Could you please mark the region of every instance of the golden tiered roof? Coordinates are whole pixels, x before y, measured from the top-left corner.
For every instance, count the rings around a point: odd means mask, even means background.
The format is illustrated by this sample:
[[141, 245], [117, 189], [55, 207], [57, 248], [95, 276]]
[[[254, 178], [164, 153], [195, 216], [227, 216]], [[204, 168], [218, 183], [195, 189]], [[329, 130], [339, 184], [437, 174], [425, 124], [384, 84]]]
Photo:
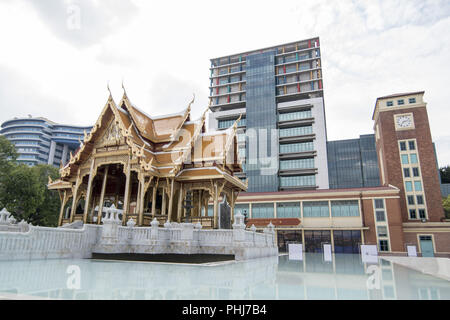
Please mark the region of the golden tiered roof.
[[192, 101], [185, 110], [179, 113], [163, 116], [151, 117], [131, 103], [125, 91], [122, 98], [117, 106], [110, 93], [108, 99], [97, 121], [89, 133], [85, 133], [84, 139], [80, 147], [75, 154], [71, 156], [68, 164], [60, 169], [62, 181], [73, 181], [77, 174], [78, 169], [87, 163], [94, 155], [103, 152], [107, 154], [113, 149], [128, 153], [140, 166], [143, 173], [161, 178], [190, 179], [221, 176], [243, 191], [247, 185], [234, 176], [234, 172], [242, 172], [242, 166], [237, 151], [237, 140], [236, 135], [237, 123], [228, 130], [208, 133], [205, 132], [205, 124], [207, 108], [198, 121], [191, 121], [190, 116]]

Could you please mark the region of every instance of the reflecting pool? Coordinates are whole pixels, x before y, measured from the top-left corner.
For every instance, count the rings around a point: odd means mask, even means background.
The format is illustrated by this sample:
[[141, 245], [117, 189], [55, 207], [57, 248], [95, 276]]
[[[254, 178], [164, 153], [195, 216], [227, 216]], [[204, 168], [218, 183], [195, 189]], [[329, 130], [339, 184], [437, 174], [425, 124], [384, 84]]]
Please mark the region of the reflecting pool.
[[56, 299], [218, 299], [254, 300], [269, 299], [319, 299], [323, 300], [346, 299], [400, 299], [405, 300], [436, 299], [450, 299], [450, 282], [414, 271], [379, 258], [377, 263], [368, 264], [361, 261], [360, 255], [333, 255], [333, 262], [325, 262], [322, 254], [305, 254], [302, 261], [293, 261], [287, 256], [260, 259], [242, 262], [232, 262], [204, 265], [188, 265], [157, 263], [89, 260], [45, 260], [0, 262], [0, 297], [13, 297], [19, 295]]

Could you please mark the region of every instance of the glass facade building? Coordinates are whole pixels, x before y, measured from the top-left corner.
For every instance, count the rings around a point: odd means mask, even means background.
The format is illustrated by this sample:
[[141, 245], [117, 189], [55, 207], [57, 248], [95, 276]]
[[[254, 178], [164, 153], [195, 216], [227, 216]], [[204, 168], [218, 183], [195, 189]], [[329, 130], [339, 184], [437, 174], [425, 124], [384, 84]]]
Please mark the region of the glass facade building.
[[70, 152], [74, 153], [79, 146], [79, 141], [84, 139], [84, 131], [89, 132], [92, 127], [82, 127], [58, 124], [44, 118], [16, 118], [12, 120], [6, 121], [2, 124], [0, 133], [14, 144], [19, 155], [17, 161], [32, 166], [38, 164], [49, 164], [59, 167], [61, 162], [64, 164], [70, 159]]
[[274, 63], [276, 51], [269, 51], [264, 53], [249, 55], [246, 60], [247, 86], [247, 104], [246, 108], [247, 126], [247, 145], [249, 146], [246, 150], [246, 173], [249, 180], [249, 187], [248, 192], [265, 192], [278, 191], [278, 156], [277, 115], [275, 93], [275, 72]]
[[319, 38], [313, 38], [219, 58], [211, 59], [210, 92], [210, 108], [212, 112], [209, 119], [210, 130], [223, 130], [229, 128], [239, 117], [243, 117], [238, 126], [238, 154], [244, 164], [244, 172], [237, 175], [243, 180], [248, 179], [248, 192], [273, 192], [289, 190], [329, 189], [328, 179], [325, 114], [324, 109], [320, 45]]
[[361, 135], [359, 139], [342, 140], [336, 141], [331, 141], [327, 143], [328, 155], [328, 159], [329, 181], [331, 189], [370, 187], [380, 186], [379, 168], [375, 143], [375, 135]]

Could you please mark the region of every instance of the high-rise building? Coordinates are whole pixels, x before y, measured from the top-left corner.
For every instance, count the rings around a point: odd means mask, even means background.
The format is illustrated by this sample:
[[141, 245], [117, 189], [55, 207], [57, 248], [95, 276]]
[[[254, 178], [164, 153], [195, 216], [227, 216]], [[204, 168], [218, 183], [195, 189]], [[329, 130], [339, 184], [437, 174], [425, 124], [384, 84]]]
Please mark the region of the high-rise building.
[[369, 134], [365, 135], [361, 135], [359, 139], [353, 139], [333, 141], [328, 141], [327, 146], [329, 177], [330, 188], [334, 189], [372, 187], [376, 187], [380, 186], [379, 171], [375, 140], [375, 134]]
[[245, 163], [241, 179], [249, 178], [248, 192], [275, 192], [285, 190], [300, 190], [329, 189], [326, 139], [327, 141], [323, 91], [320, 45], [319, 38], [313, 38], [282, 45], [211, 59], [210, 94], [211, 113], [208, 126], [213, 130], [226, 129], [240, 117], [239, 130], [239, 154]]
[[17, 161], [32, 166], [38, 164], [48, 164], [60, 167], [60, 163], [66, 164], [70, 157], [70, 152], [74, 152], [79, 146], [84, 137], [84, 131], [89, 132], [92, 127], [83, 127], [58, 124], [45, 118], [28, 116], [28, 118], [16, 118], [6, 121], [2, 124], [0, 133], [14, 144], [19, 155]]

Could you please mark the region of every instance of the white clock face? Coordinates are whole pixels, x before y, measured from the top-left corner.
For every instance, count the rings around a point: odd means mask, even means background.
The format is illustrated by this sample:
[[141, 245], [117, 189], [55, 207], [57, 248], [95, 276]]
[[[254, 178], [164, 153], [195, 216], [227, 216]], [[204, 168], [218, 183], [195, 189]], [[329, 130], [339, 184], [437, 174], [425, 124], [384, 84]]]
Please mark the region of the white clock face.
[[406, 115], [404, 116], [399, 116], [396, 118], [397, 126], [401, 128], [407, 128], [412, 127], [412, 118], [410, 115]]

